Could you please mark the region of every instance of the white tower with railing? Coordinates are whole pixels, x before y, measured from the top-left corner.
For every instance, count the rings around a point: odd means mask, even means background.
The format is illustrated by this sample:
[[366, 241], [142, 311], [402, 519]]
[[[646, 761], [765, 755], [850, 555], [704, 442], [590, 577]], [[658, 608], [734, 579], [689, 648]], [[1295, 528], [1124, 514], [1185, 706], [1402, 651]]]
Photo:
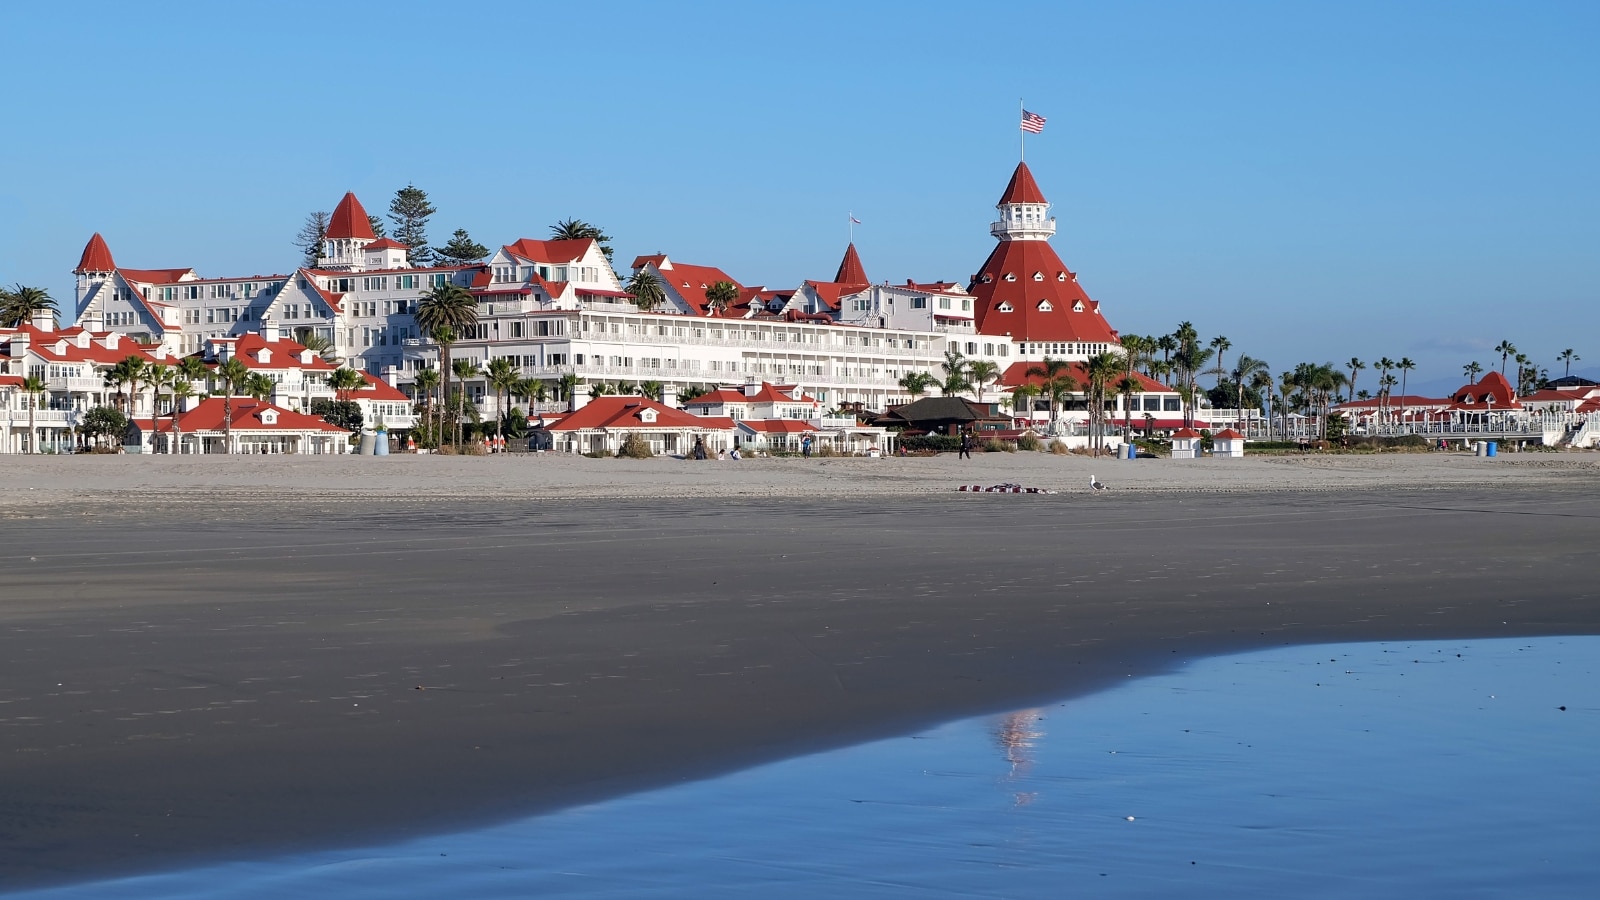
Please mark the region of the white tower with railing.
[[1002, 241], [1025, 240], [1049, 240], [1056, 231], [1055, 219], [1048, 214], [1050, 204], [1043, 196], [1027, 166], [1020, 163], [997, 206], [1002, 218], [991, 224], [991, 235]]

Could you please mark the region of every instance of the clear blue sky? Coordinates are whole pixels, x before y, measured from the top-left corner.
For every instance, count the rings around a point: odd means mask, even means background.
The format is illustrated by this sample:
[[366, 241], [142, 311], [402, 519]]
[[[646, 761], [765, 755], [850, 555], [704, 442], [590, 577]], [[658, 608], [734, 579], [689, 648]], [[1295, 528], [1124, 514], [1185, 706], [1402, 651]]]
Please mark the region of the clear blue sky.
[[1461, 366], [1505, 338], [1548, 365], [1564, 346], [1600, 365], [1600, 223], [1600, 3], [956, 3], [652, 4], [390, 3], [5, 4], [0, 14], [7, 139], [0, 141], [0, 281], [37, 284], [70, 299], [72, 266], [90, 233], [101, 230], [124, 266], [193, 266], [209, 277], [286, 271], [296, 260], [290, 241], [305, 215], [353, 189], [374, 213], [407, 181], [426, 189], [439, 209], [431, 232], [438, 243], [459, 226], [490, 246], [544, 234], [553, 220], [577, 215], [613, 233], [620, 263], [656, 250], [774, 287], [831, 275], [845, 244], [847, 210], [864, 220], [856, 239], [872, 279], [967, 279], [989, 252], [991, 210], [1017, 157], [1017, 97], [1050, 120], [1027, 156], [1060, 221], [1055, 245], [1119, 330], [1164, 333], [1184, 319], [1283, 370], [1297, 361], [1412, 356], [1413, 382], [1458, 381]]

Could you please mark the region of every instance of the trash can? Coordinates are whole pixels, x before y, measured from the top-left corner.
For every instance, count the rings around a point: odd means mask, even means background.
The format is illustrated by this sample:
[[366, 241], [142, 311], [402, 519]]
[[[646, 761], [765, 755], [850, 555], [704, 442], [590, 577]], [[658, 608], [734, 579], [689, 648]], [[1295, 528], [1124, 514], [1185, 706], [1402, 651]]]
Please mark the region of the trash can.
[[377, 432], [374, 436], [374, 455], [383, 456], [389, 455], [390, 451], [388, 433], [386, 432]]
[[1485, 450], [1484, 455], [1488, 457], [1497, 457], [1497, 441], [1487, 441], [1485, 444]]
[[373, 455], [375, 444], [375, 434], [363, 431], [360, 436], [358, 447], [358, 455]]
[[1137, 459], [1137, 445], [1130, 442], [1122, 446], [1121, 451], [1122, 459], [1131, 460]]

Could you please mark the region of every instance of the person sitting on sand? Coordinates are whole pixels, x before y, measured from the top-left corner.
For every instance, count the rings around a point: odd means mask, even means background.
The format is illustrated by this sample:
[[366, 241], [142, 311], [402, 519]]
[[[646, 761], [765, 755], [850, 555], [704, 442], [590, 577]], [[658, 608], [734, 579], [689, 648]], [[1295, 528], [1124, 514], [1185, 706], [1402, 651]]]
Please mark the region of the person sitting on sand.
[[736, 446], [731, 449], [731, 459], [736, 461], [741, 459], [740, 447]]

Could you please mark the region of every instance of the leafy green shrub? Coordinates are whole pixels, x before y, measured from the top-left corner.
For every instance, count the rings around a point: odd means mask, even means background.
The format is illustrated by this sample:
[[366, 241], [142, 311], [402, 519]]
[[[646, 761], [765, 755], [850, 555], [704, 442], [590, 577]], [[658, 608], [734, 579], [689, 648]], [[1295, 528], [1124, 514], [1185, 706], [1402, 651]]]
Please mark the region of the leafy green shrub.
[[616, 452], [617, 458], [647, 459], [653, 456], [648, 442], [636, 432], [627, 434]]
[[948, 435], [931, 434], [927, 435], [903, 438], [901, 444], [909, 452], [929, 451], [934, 452], [957, 452], [960, 448], [960, 438]]

